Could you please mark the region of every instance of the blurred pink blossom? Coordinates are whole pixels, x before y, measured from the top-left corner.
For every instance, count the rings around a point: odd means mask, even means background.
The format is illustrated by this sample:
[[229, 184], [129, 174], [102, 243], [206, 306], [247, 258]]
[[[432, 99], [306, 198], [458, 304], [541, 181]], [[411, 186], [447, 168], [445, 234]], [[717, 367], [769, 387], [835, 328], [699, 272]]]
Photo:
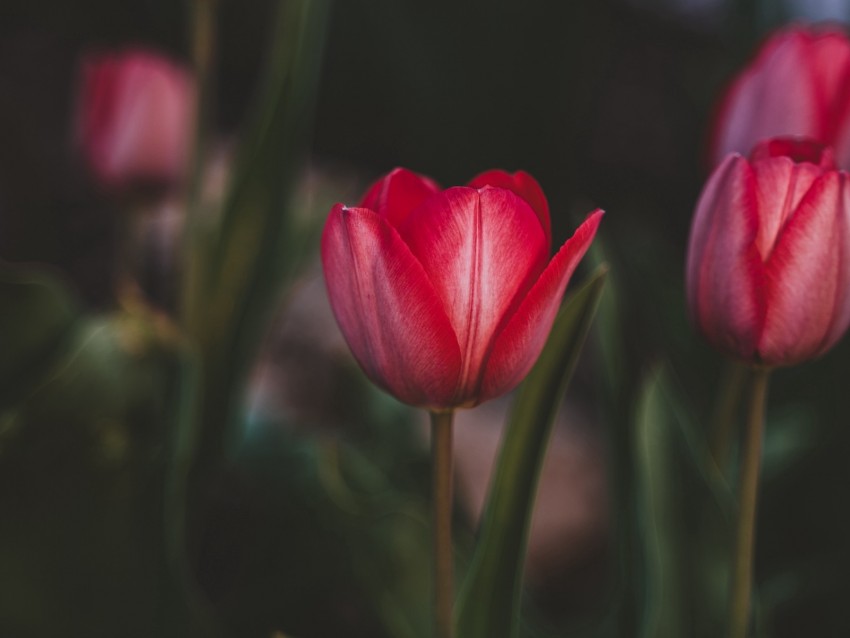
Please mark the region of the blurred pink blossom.
[[77, 138], [91, 171], [101, 184], [112, 189], [121, 189], [132, 184], [174, 185], [184, 177], [194, 126], [195, 84], [190, 72], [184, 67], [156, 53], [135, 49], [121, 52], [87, 56], [82, 62], [78, 91]]
[[784, 136], [806, 137], [834, 147], [836, 161], [841, 168], [850, 168], [850, 43], [842, 28], [837, 25], [806, 27], [797, 25], [776, 31], [765, 41], [749, 64], [733, 79], [720, 100], [712, 130], [710, 155], [713, 166], [719, 164], [728, 153], [736, 152], [747, 156], [758, 142], [771, 137]]

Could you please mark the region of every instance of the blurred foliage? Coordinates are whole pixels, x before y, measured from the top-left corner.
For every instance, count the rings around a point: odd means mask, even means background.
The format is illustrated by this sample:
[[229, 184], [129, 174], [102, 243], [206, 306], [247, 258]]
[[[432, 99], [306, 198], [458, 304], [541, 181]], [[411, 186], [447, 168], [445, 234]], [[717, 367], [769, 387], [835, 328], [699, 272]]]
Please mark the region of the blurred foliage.
[[592, 323], [604, 287], [606, 271], [601, 269], [590, 280], [565, 300], [540, 359], [523, 383], [514, 403], [502, 443], [476, 545], [457, 603], [457, 633], [468, 638], [513, 638], [519, 635], [521, 623], [522, 578], [531, 517], [534, 505], [540, 471], [554, 421]]
[[[212, 210], [201, 194], [202, 186], [197, 184], [189, 205], [182, 321], [187, 332], [197, 338], [203, 370], [196, 461], [202, 475], [221, 463], [239, 436], [240, 405], [246, 378], [277, 300], [309, 252], [305, 248], [316, 243], [317, 228], [294, 210], [296, 183], [302, 172], [304, 150], [307, 143], [329, 0], [280, 1], [275, 18], [276, 26], [271, 39], [266, 80], [238, 150], [230, 183], [220, 210]], [[202, 153], [208, 146], [200, 143], [199, 149]]]
[[641, 516], [639, 521], [646, 573], [644, 621], [640, 635], [649, 638], [684, 636], [703, 637], [720, 636], [728, 634], [727, 619], [728, 587], [735, 515], [735, 498], [710, 455], [705, 433], [687, 412], [667, 371], [661, 368], [651, 372], [647, 377], [636, 413], [637, 499]]
[[[165, 519], [168, 478], [182, 374], [181, 356], [174, 329], [165, 318], [139, 306], [98, 318], [83, 316], [62, 286], [44, 274], [30, 274], [3, 266], [0, 272], [0, 298], [4, 309], [14, 308], [14, 312], [3, 312], [3, 336], [30, 336], [19, 346], [6, 340], [0, 358], [0, 368], [21, 370], [14, 383], [5, 383], [0, 413], [0, 562], [0, 627], [4, 636], [39, 636], [69, 632], [91, 636], [186, 636], [195, 625], [195, 614], [169, 547]], [[24, 363], [18, 357], [31, 352]]]

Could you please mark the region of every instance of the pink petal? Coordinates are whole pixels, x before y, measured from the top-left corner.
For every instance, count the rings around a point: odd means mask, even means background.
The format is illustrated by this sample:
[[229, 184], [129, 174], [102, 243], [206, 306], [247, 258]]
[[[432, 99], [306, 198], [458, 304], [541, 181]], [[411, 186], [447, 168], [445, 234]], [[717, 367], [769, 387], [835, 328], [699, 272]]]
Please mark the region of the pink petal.
[[841, 31], [826, 31], [811, 34], [807, 48], [809, 64], [813, 79], [813, 86], [821, 106], [821, 118], [824, 124], [822, 133], [824, 141], [834, 142], [839, 128], [839, 117], [846, 114], [846, 109], [850, 100], [850, 43]]
[[813, 50], [813, 64], [820, 74], [819, 83], [822, 87], [828, 127], [825, 133], [825, 139], [835, 147], [837, 164], [845, 169], [850, 168], [850, 43], [842, 32], [834, 32], [830, 31], [820, 36]]
[[579, 262], [591, 244], [603, 215], [602, 210], [596, 210], [588, 216], [572, 237], [567, 240], [546, 268], [516, 311], [496, 337], [489, 357], [486, 362], [478, 402], [498, 396], [513, 389], [528, 373], [540, 355], [550, 332], [568, 282]]
[[787, 137], [776, 137], [760, 141], [752, 150], [749, 157], [751, 162], [780, 157], [786, 157], [797, 163], [805, 162], [816, 165], [825, 170], [835, 170], [836, 166], [833, 149], [825, 144], [809, 138]]
[[694, 320], [711, 343], [722, 349], [745, 359], [752, 359], [763, 322], [765, 304], [761, 294], [762, 263], [755, 244], [759, 226], [756, 187], [753, 173], [747, 161], [738, 155], [731, 155], [713, 172], [700, 197], [695, 214], [689, 241], [686, 276], [689, 308]]
[[180, 178], [185, 171], [189, 144], [193, 128], [195, 89], [192, 78], [186, 69], [156, 54], [135, 50], [118, 55], [88, 58], [83, 62], [80, 92], [78, 136], [94, 172], [104, 182], [112, 185], [136, 179], [150, 179], [171, 182]]
[[[836, 164], [842, 169], [846, 170], [850, 169], [850, 100], [848, 100], [842, 115], [837, 118], [837, 130], [833, 140], [835, 152]], [[850, 79], [848, 79], [848, 86], [850, 86]]]
[[850, 245], [847, 238], [847, 208], [846, 175], [829, 172], [814, 183], [783, 230], [766, 266], [767, 314], [758, 349], [762, 359], [767, 363], [790, 364], [815, 356], [835, 341], [846, 326], [848, 285], [846, 262]]
[[469, 182], [468, 187], [479, 189], [488, 186], [502, 188], [512, 191], [530, 205], [539, 218], [546, 237], [547, 245], [551, 245], [551, 231], [550, 214], [548, 202], [538, 182], [530, 175], [522, 170], [511, 174], [498, 168], [479, 174]]
[[400, 230], [401, 236], [422, 264], [439, 297], [457, 336], [463, 360], [463, 366], [458, 387], [459, 398], [468, 398], [474, 394], [479, 382], [482, 361], [504, 319], [519, 303], [545, 266], [548, 256], [548, 248], [537, 217], [528, 204], [510, 191], [496, 188], [475, 189], [456, 186], [430, 198], [412, 213]]
[[836, 287], [836, 297], [831, 321], [819, 353], [823, 353], [836, 344], [846, 331], [850, 323], [850, 176], [846, 173], [838, 173], [839, 181], [839, 192], [836, 204], [836, 230], [838, 281]]
[[321, 252], [330, 302], [341, 329], [355, 357], [372, 380], [402, 401], [413, 405], [431, 407], [451, 407], [461, 365], [461, 357], [456, 338], [442, 305], [424, 270], [394, 229], [372, 210], [337, 205], [331, 212], [323, 232]]
[[758, 141], [769, 137], [784, 136], [810, 137], [823, 141], [824, 124], [820, 97], [813, 86], [815, 79], [807, 55], [807, 36], [799, 31], [793, 30], [788, 32], [780, 32], [765, 43], [754, 62], [731, 84], [721, 103], [713, 137], [713, 157], [717, 164], [730, 152], [747, 154]]
[[769, 256], [782, 228], [816, 179], [825, 172], [818, 166], [809, 162], [796, 163], [789, 158], [780, 156], [751, 163], [757, 186], [757, 197], [759, 217], [759, 227], [756, 241], [756, 245], [763, 261]]
[[360, 206], [374, 211], [383, 217], [395, 228], [399, 228], [401, 224], [409, 214], [433, 194], [440, 192], [440, 187], [431, 179], [403, 168], [396, 168], [371, 186], [364, 197]]

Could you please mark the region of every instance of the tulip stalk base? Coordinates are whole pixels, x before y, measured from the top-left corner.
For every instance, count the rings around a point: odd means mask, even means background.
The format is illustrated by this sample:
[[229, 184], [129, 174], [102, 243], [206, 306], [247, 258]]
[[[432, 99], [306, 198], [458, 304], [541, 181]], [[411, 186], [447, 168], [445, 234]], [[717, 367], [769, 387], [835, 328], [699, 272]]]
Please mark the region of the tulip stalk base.
[[451, 521], [453, 508], [452, 483], [452, 448], [453, 412], [431, 412], [432, 474], [433, 530], [434, 546], [434, 592], [435, 638], [452, 638], [453, 570], [452, 531]]
[[742, 449], [739, 482], [738, 517], [730, 602], [730, 638], [747, 638], [750, 615], [750, 606], [753, 576], [754, 548], [759, 474], [760, 473], [769, 369], [755, 369], [753, 373], [748, 414]]

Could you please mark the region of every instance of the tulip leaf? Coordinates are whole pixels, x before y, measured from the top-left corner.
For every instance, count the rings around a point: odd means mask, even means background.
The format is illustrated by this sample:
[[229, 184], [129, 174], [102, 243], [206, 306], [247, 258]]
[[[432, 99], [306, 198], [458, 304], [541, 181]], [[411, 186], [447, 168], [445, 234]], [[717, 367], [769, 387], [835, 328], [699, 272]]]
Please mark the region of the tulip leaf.
[[[213, 549], [208, 560], [221, 556], [242, 566], [215, 605], [235, 636], [268, 636], [268, 627], [284, 623], [293, 636], [341, 636], [350, 634], [351, 614], [326, 613], [328, 609], [356, 609], [357, 626], [373, 628], [357, 635], [425, 638], [431, 613], [429, 602], [430, 544], [427, 489], [428, 462], [421, 447], [395, 451], [404, 466], [390, 471], [375, 464], [373, 448], [361, 449], [333, 437], [304, 435], [285, 422], [254, 420], [244, 438], [226, 491], [233, 494], [222, 502], [221, 527], [231, 529]], [[401, 477], [408, 476], [413, 465], [422, 478], [407, 486]]]
[[472, 560], [461, 590], [456, 610], [457, 634], [466, 638], [504, 638], [518, 636], [522, 578], [529, 525], [541, 466], [555, 417], [591, 326], [604, 287], [607, 271], [601, 267], [590, 280], [569, 296], [559, 313], [542, 355], [521, 387], [514, 403], [504, 436]]
[[17, 395], [38, 379], [63, 346], [78, 316], [77, 306], [70, 293], [58, 283], [45, 274], [22, 270], [6, 265], [0, 265], [0, 407], [8, 404]]
[[[108, 316], [80, 316], [64, 332], [62, 347], [55, 351], [36, 381], [25, 388], [0, 413], [0, 508], [4, 513], [0, 525], [0, 633], [4, 635], [99, 635], [216, 636], [195, 606], [195, 597], [187, 588], [170, 536], [175, 508], [169, 491], [180, 406], [186, 391], [183, 356], [177, 331], [165, 317], [140, 305]], [[28, 295], [17, 295], [17, 300], [49, 299], [49, 293], [38, 287]], [[55, 302], [40, 307], [62, 310]]]
[[645, 605], [639, 636], [643, 638], [677, 638], [688, 636], [709, 638], [726, 634], [727, 602], [734, 505], [733, 495], [711, 459], [703, 430], [696, 427], [667, 368], [660, 366], [645, 379], [640, 395], [635, 419], [636, 457], [635, 489], [638, 511], [638, 528], [643, 550]]
[[[198, 457], [200, 464], [215, 465], [234, 441], [234, 427], [246, 373], [263, 335], [263, 327], [287, 277], [291, 276], [305, 254], [305, 230], [292, 203], [307, 144], [329, 0], [280, 0], [264, 86], [238, 151], [233, 175], [216, 224], [209, 224], [209, 210], [192, 210], [191, 249], [186, 269], [184, 321], [188, 332], [199, 340], [203, 384]], [[204, 209], [204, 202], [198, 202], [196, 208]]]

